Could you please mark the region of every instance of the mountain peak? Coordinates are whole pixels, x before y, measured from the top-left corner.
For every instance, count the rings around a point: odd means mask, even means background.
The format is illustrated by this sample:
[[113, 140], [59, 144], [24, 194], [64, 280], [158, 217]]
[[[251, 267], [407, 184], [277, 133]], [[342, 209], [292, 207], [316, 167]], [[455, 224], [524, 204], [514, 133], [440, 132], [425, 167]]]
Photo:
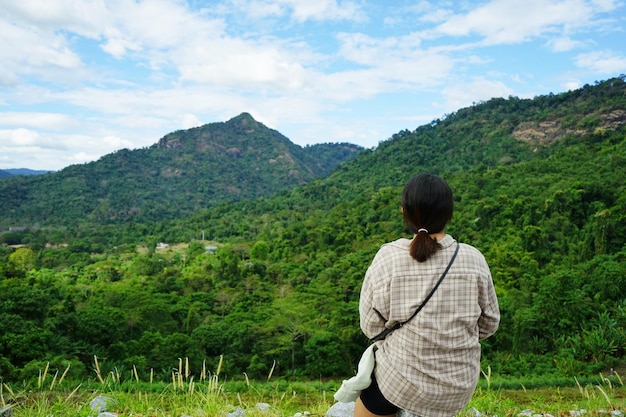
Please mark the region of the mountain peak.
[[244, 112], [239, 115], [231, 119], [226, 123], [236, 122], [243, 123], [247, 123], [251, 122], [256, 123], [258, 122], [249, 114], [250, 113]]
[[261, 123], [257, 121], [247, 112], [244, 112], [239, 115], [227, 121], [225, 125], [232, 127], [241, 129], [247, 133], [251, 133], [259, 128], [263, 128], [267, 129], [267, 127]]

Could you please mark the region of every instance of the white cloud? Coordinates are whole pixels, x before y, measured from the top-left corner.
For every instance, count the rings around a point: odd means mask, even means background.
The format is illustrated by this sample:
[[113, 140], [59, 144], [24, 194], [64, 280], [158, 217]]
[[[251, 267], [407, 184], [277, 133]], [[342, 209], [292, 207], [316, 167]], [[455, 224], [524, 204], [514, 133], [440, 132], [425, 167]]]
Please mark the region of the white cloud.
[[113, 149], [113, 150], [125, 148], [133, 148], [133, 142], [120, 138], [116, 136], [105, 136], [102, 140], [105, 148]]
[[562, 37], [551, 39], [547, 43], [551, 50], [555, 52], [564, 52], [572, 50], [580, 47], [584, 45], [584, 42], [578, 41], [566, 36]]
[[57, 130], [66, 128], [72, 124], [67, 115], [62, 114], [50, 113], [11, 112], [6, 112], [4, 113], [0, 113], [0, 125], [11, 126], [17, 126], [48, 129]]
[[139, 146], [132, 142], [114, 135], [104, 135], [100, 136], [97, 134], [92, 135], [78, 134], [70, 134], [61, 136], [56, 139], [63, 142], [67, 148], [73, 150], [64, 155], [58, 165], [63, 166], [73, 163], [82, 163], [98, 160], [102, 155], [109, 154], [117, 150], [125, 148], [131, 149], [135, 149]]
[[83, 66], [80, 57], [69, 48], [64, 37], [51, 33], [46, 33], [39, 30], [21, 26], [0, 20], [0, 60], [3, 64], [2, 78], [4, 84], [15, 84], [23, 75], [32, 74], [47, 78], [60, 69], [64, 70], [71, 70]]
[[573, 80], [566, 82], [563, 86], [563, 87], [565, 91], [571, 91], [577, 89], [581, 87], [581, 85], [580, 81], [574, 80]]
[[275, 48], [268, 48], [261, 45], [250, 44], [237, 40], [221, 41], [221, 44], [211, 45], [210, 49], [199, 46], [194, 50], [194, 60], [186, 60], [179, 68], [182, 79], [196, 82], [205, 83], [236, 89], [245, 89], [250, 87], [264, 85], [278, 89], [289, 89], [296, 88], [302, 84], [305, 71], [303, 67], [287, 53]]
[[89, 162], [94, 161], [100, 158], [100, 155], [91, 153], [83, 152], [78, 152], [63, 158], [63, 160], [69, 164], [76, 164]]
[[361, 20], [365, 17], [360, 13], [359, 8], [356, 3], [349, 1], [344, 1], [339, 3], [335, 0], [319, 0], [315, 1], [303, 0], [287, 0], [287, 2], [293, 10], [293, 16], [296, 20], [301, 22], [309, 19], [320, 20]]
[[189, 129], [200, 126], [203, 124], [194, 114], [184, 114], [182, 120], [182, 124], [181, 122], [182, 129]]
[[29, 146], [36, 145], [40, 141], [40, 137], [38, 133], [31, 130], [21, 128], [11, 131], [8, 139], [14, 144], [20, 146]]
[[584, 0], [494, 0], [472, 10], [466, 14], [456, 14], [438, 27], [436, 32], [450, 36], [460, 36], [479, 35], [483, 40], [483, 44], [508, 44], [522, 42], [546, 34], [560, 34], [567, 28], [579, 26], [588, 22], [594, 11]]
[[102, 50], [118, 59], [122, 58], [128, 51], [138, 51], [142, 49], [140, 45], [137, 41], [133, 41], [124, 36], [117, 28], [108, 28], [105, 30], [106, 42], [101, 45]]
[[187, 8], [187, 3], [173, 0], [156, 0], [137, 2], [133, 0], [123, 0], [121, 7], [115, 7], [112, 13], [113, 20], [107, 27], [107, 32], [112, 34], [115, 39], [120, 37], [136, 47], [155, 53], [176, 49], [188, 42], [209, 42], [219, 39], [223, 34], [224, 26], [221, 20], [194, 12]]
[[454, 111], [460, 108], [491, 99], [495, 97], [506, 97], [514, 95], [514, 90], [509, 87], [502, 82], [479, 77], [466, 83], [464, 82], [457, 83], [449, 87], [443, 89], [442, 94], [446, 102], [436, 104], [436, 107], [442, 108], [443, 111], [448, 112]]
[[250, 18], [255, 19], [282, 16], [286, 13], [285, 5], [279, 2], [274, 2], [254, 0], [233, 0], [233, 4], [239, 9], [245, 12]]
[[[448, 75], [453, 66], [453, 60], [447, 52], [433, 49], [429, 50], [421, 48], [421, 38], [411, 35], [399, 38], [391, 38], [376, 39], [363, 34], [349, 34], [343, 33], [338, 36], [341, 45], [338, 55], [364, 68], [343, 73], [347, 79], [353, 78], [355, 73], [366, 74], [366, 79], [362, 79], [373, 93], [418, 86], [435, 85]], [[335, 75], [333, 78], [340, 78]]]
[[0, 130], [0, 141], [6, 148], [8, 152], [25, 152], [33, 150], [31, 149], [48, 150], [63, 150], [67, 149], [65, 145], [55, 140], [55, 138], [50, 135], [42, 134], [34, 130], [23, 128], [14, 129]]
[[594, 72], [605, 75], [615, 75], [626, 72], [626, 57], [614, 53], [609, 51], [596, 51], [588, 53], [580, 54], [576, 57], [575, 62], [577, 66], [583, 68], [591, 70]]
[[275, 17], [288, 16], [295, 21], [301, 23], [310, 20], [322, 21], [323, 20], [349, 20], [362, 21], [366, 18], [364, 14], [357, 3], [352, 1], [320, 0], [313, 1], [308, 0], [233, 0], [232, 4], [253, 18]]
[[106, 24], [109, 13], [108, 9], [104, 2], [99, 1], [69, 0], [22, 0], [18, 1], [3, 2], [3, 13], [11, 20], [26, 27], [36, 28], [43, 33], [51, 33], [59, 29], [63, 28], [86, 37], [95, 38], [99, 35], [99, 28]]
[[592, 7], [601, 11], [604, 12], [613, 10], [620, 6], [621, 1], [611, 0], [591, 0]]

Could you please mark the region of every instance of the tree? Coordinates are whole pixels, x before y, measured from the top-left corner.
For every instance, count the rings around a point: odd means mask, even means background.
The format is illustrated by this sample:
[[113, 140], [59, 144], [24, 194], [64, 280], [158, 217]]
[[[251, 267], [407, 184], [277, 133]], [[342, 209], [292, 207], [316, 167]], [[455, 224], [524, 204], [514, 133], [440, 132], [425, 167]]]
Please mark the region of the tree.
[[8, 257], [9, 269], [14, 275], [22, 277], [26, 275], [26, 273], [35, 267], [37, 260], [37, 256], [31, 249], [27, 248], [19, 248]]

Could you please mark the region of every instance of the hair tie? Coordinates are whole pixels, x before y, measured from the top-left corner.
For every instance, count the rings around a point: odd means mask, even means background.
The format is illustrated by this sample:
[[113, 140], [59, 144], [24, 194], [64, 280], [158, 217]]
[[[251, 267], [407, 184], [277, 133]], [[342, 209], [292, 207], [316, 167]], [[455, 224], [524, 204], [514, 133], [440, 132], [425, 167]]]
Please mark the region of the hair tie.
[[428, 230], [424, 228], [420, 228], [417, 232], [418, 233], [422, 233], [429, 234]]

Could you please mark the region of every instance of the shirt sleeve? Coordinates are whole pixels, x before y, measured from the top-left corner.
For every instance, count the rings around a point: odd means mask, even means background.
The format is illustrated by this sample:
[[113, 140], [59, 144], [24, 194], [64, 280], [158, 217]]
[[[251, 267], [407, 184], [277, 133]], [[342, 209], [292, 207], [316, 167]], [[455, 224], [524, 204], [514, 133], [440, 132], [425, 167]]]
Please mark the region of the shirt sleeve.
[[479, 280], [479, 304], [482, 310], [481, 315], [478, 321], [479, 331], [479, 338], [484, 339], [494, 334], [498, 328], [500, 320], [500, 314], [498, 302], [491, 274], [485, 261], [486, 273], [481, 276]]
[[360, 294], [359, 308], [360, 318], [360, 325], [363, 332], [368, 338], [372, 338], [384, 330], [389, 316], [389, 291], [390, 273], [388, 268], [384, 261], [383, 249], [381, 248], [374, 258], [365, 275]]

